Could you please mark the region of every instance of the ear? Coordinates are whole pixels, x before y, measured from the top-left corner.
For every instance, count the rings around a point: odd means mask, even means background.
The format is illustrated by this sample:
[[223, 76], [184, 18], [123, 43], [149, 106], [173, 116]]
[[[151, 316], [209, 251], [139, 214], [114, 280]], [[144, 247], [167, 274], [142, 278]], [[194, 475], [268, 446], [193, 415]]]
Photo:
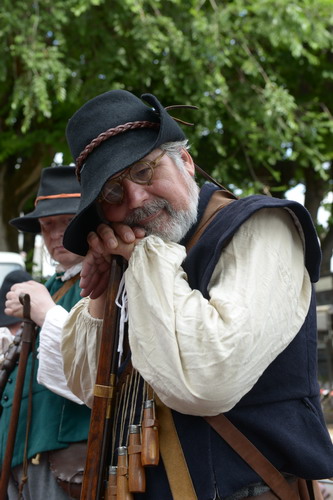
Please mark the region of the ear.
[[184, 165], [189, 174], [194, 177], [195, 173], [195, 169], [194, 162], [191, 155], [190, 154], [187, 150], [183, 148], [181, 152], [181, 157], [184, 163]]

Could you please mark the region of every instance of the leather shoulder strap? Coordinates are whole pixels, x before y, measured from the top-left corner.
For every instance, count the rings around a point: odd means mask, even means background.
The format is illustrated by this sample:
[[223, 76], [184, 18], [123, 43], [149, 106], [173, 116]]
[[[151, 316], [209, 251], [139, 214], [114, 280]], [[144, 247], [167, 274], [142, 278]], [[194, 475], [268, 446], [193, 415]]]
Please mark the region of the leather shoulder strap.
[[80, 273], [79, 273], [72, 277], [63, 284], [61, 288], [56, 291], [52, 296], [53, 301], [57, 303], [67, 292], [72, 286], [80, 277]]
[[231, 447], [263, 480], [277, 496], [281, 500], [299, 500], [299, 495], [292, 489], [287, 481], [283, 476], [255, 446], [247, 439], [245, 435], [235, 427], [225, 415], [221, 414], [220, 415], [204, 418], [214, 429]]
[[158, 418], [160, 426], [159, 430], [160, 450], [172, 495], [173, 500], [197, 500], [197, 497], [188, 468], [178, 436], [175, 426], [170, 408], [163, 404], [155, 392], [155, 399], [158, 412]]
[[199, 240], [202, 234], [209, 224], [214, 218], [217, 213], [224, 207], [230, 203], [236, 201], [234, 198], [230, 198], [229, 193], [222, 190], [219, 190], [214, 192], [209, 201], [197, 229], [189, 241], [186, 246], [187, 253], [193, 245]]

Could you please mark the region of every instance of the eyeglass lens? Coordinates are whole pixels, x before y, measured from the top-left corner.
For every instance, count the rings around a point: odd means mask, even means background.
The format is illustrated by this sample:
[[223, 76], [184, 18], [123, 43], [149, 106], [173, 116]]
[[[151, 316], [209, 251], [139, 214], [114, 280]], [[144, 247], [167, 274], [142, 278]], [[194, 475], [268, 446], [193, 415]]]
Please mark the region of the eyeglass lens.
[[122, 182], [125, 178], [129, 178], [133, 182], [144, 185], [145, 184], [149, 184], [153, 176], [154, 169], [158, 164], [159, 161], [165, 153], [164, 150], [156, 159], [152, 161], [143, 162], [138, 162], [128, 169], [127, 173], [119, 176], [118, 179], [113, 179], [107, 182], [104, 186], [101, 193], [103, 199], [110, 203], [120, 203], [123, 198], [123, 187]]

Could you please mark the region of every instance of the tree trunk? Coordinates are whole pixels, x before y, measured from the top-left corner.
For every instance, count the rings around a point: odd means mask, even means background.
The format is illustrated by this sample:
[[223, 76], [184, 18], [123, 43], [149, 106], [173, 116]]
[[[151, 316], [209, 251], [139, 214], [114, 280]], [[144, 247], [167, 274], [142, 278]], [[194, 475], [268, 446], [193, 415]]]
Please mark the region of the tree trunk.
[[[44, 162], [46, 152], [45, 145], [38, 145], [33, 151], [29, 151], [29, 156], [18, 162], [16, 158], [12, 157], [4, 163], [0, 164], [0, 205], [2, 209], [0, 220], [0, 251], [12, 251], [16, 252], [19, 250], [18, 239], [18, 230], [9, 224], [9, 220], [19, 217], [24, 208], [27, 200], [35, 198], [39, 183], [41, 169], [48, 164]], [[47, 151], [49, 158], [53, 158], [55, 151], [52, 149]], [[28, 211], [33, 210], [33, 203]]]
[[[306, 182], [305, 206], [309, 211], [315, 225], [318, 225], [318, 211], [322, 202], [326, 195], [328, 190], [328, 183], [312, 168], [310, 167], [305, 170]], [[333, 248], [333, 228], [332, 225], [326, 235], [321, 237], [322, 258], [321, 271], [321, 276], [325, 275], [330, 272], [331, 261]]]

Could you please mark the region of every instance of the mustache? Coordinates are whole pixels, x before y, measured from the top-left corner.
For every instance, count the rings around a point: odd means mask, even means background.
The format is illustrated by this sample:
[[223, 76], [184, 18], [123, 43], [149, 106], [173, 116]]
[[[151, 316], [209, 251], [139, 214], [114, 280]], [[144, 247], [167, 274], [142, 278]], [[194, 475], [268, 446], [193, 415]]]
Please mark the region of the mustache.
[[170, 213], [170, 203], [163, 199], [158, 200], [154, 200], [150, 202], [143, 206], [133, 210], [133, 212], [126, 217], [123, 222], [127, 225], [131, 226], [135, 225], [140, 224], [141, 220], [142, 220], [150, 216], [163, 209], [166, 209], [167, 212]]

